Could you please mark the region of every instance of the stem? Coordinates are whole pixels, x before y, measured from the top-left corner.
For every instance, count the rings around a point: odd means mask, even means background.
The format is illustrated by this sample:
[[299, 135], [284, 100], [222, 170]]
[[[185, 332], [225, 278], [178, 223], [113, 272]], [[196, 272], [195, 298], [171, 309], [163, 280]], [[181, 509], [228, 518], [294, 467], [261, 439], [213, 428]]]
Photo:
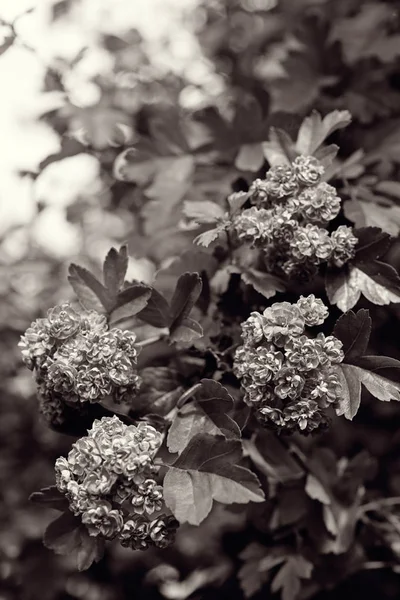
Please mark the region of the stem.
[[182, 407], [186, 402], [188, 400], [201, 388], [201, 383], [197, 383], [190, 388], [185, 392], [182, 395], [178, 400], [176, 405], [178, 409]]
[[398, 505], [400, 505], [400, 496], [397, 497], [385, 498], [370, 502], [366, 504], [360, 506], [359, 511], [361, 514], [366, 512], [378, 510], [383, 507], [388, 507]]
[[154, 336], [145, 340], [143, 340], [139, 342], [137, 342], [137, 345], [143, 348], [155, 343], [164, 339], [164, 335], [163, 334], [159, 334], [161, 335]]

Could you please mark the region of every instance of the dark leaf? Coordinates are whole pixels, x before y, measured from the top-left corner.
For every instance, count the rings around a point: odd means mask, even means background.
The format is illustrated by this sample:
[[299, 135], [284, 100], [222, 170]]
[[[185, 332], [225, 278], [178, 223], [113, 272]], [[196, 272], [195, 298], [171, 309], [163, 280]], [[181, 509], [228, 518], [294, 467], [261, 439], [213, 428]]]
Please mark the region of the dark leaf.
[[115, 308], [114, 309], [111, 314], [111, 321], [115, 323], [116, 322], [136, 315], [145, 308], [152, 294], [152, 289], [148, 286], [144, 284], [135, 284], [125, 289], [118, 294]]
[[251, 440], [244, 440], [243, 445], [246, 452], [260, 472], [267, 476], [270, 481], [284, 483], [294, 482], [303, 478], [305, 474], [304, 470], [295, 459], [289, 451], [283, 444], [276, 435], [269, 431], [265, 430], [260, 430], [255, 438]]
[[64, 513], [48, 525], [45, 532], [43, 542], [46, 547], [53, 550], [57, 554], [61, 554], [63, 555], [72, 553], [78, 549], [80, 542], [80, 534], [79, 529], [81, 525], [81, 520], [69, 511]]
[[86, 269], [72, 263], [69, 268], [68, 280], [75, 292], [80, 302], [85, 308], [89, 310], [91, 309], [101, 313], [112, 310], [114, 301], [112, 296], [98, 279]]
[[174, 453], [180, 453], [187, 445], [191, 438], [200, 433], [207, 433], [213, 435], [222, 435], [227, 439], [236, 439], [241, 437], [241, 432], [238, 425], [228, 414], [233, 408], [234, 404], [233, 399], [226, 389], [218, 382], [208, 379], [201, 379], [201, 387], [196, 394], [193, 402], [189, 402], [180, 409], [172, 424], [168, 434], [167, 443], [169, 450]]
[[359, 239], [358, 243], [356, 247], [356, 254], [353, 261], [356, 265], [357, 262], [367, 262], [371, 260], [374, 260], [385, 254], [389, 248], [391, 243], [391, 239], [389, 234], [376, 227], [367, 227], [353, 230], [354, 235]]
[[261, 502], [265, 499], [258, 480], [252, 472], [238, 464], [242, 458], [241, 443], [207, 434], [198, 434], [193, 438], [183, 452], [170, 467], [164, 479], [164, 497], [166, 504], [180, 523], [187, 522], [194, 525], [200, 524], [207, 516], [212, 508], [213, 500], [226, 504], [238, 503], [243, 504], [250, 502]]
[[87, 570], [92, 564], [93, 562], [97, 562], [102, 558], [104, 553], [105, 541], [101, 538], [89, 536], [86, 527], [82, 526], [80, 528], [80, 543], [77, 552], [77, 566], [79, 571]]
[[272, 550], [258, 543], [253, 542], [243, 550], [239, 556], [244, 563], [238, 572], [238, 576], [241, 588], [246, 598], [249, 598], [262, 588], [264, 584], [268, 582], [272, 568], [283, 562], [285, 559], [283, 552], [279, 553], [279, 548]]
[[106, 257], [104, 262], [103, 269], [104, 284], [115, 298], [123, 285], [128, 266], [128, 261], [127, 246], [122, 246], [119, 251], [114, 248], [111, 248]]
[[30, 495], [29, 500], [35, 503], [48, 505], [50, 507], [63, 512], [68, 510], [69, 504], [64, 494], [59, 491], [56, 486], [49, 486], [51, 487], [42, 488], [39, 492], [35, 492]]
[[356, 313], [350, 311], [341, 316], [336, 323], [334, 329], [333, 333], [343, 344], [343, 350], [345, 354], [345, 363], [351, 363], [355, 359], [366, 353], [371, 332], [372, 322], [369, 311], [365, 309], [361, 309]]
[[170, 334], [170, 340], [173, 342], [184, 342], [188, 343], [194, 340], [201, 338], [203, 335], [203, 329], [200, 323], [189, 317], [185, 317], [181, 320], [180, 324], [175, 327], [173, 333]]
[[151, 293], [146, 306], [136, 315], [138, 318], [155, 327], [163, 328], [168, 326], [170, 320], [169, 305], [164, 296], [152, 287]]
[[170, 303], [171, 313], [170, 333], [172, 337], [177, 332], [178, 337], [180, 337], [179, 330], [180, 326], [190, 330], [193, 326], [193, 322], [186, 320], [199, 297], [202, 289], [202, 281], [200, 275], [197, 273], [191, 273], [187, 272], [180, 276], [177, 282], [174, 293]]

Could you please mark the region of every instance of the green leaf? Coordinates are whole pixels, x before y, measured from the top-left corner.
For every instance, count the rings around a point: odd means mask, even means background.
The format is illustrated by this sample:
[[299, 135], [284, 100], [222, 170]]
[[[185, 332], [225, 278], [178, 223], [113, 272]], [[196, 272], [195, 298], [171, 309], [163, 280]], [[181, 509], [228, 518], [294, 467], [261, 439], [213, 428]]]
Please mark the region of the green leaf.
[[337, 130], [348, 126], [351, 121], [351, 114], [348, 110], [340, 111], [336, 110], [326, 115], [323, 119], [318, 112], [314, 110], [309, 117], [305, 118], [300, 128], [296, 143], [296, 149], [300, 154], [307, 155], [312, 155], [331, 134]]
[[177, 282], [174, 294], [170, 304], [171, 314], [170, 333], [172, 341], [190, 341], [191, 332], [197, 337], [202, 335], [202, 331], [201, 326], [188, 316], [199, 297], [202, 289], [202, 281], [199, 273], [191, 273], [187, 272], [180, 276]]
[[195, 400], [184, 405], [179, 411], [172, 424], [168, 433], [167, 444], [170, 452], [179, 453], [187, 446], [189, 442], [196, 434], [205, 433], [213, 435], [221, 435], [228, 439], [237, 439], [241, 437], [241, 432], [239, 426], [228, 414], [233, 409], [234, 403], [233, 398], [221, 384], [209, 379], [201, 379], [201, 387], [195, 396]]
[[143, 321], [155, 327], [163, 328], [168, 326], [170, 320], [169, 305], [164, 296], [154, 288], [151, 288], [151, 294], [146, 305], [142, 310], [138, 312], [136, 316]]
[[135, 284], [125, 289], [118, 294], [116, 302], [116, 305], [111, 314], [111, 321], [115, 323], [121, 320], [129, 318], [137, 314], [145, 308], [152, 294], [152, 289], [148, 286], [144, 284]]
[[42, 488], [39, 492], [35, 492], [30, 495], [29, 500], [35, 503], [42, 504], [49, 506], [54, 509], [59, 510], [63, 512], [67, 510], [69, 506], [68, 500], [66, 499], [65, 495], [58, 490], [56, 486], [49, 486], [51, 487]]
[[251, 471], [237, 464], [242, 458], [241, 443], [207, 434], [199, 434], [192, 438], [189, 444], [168, 470], [163, 482], [165, 502], [180, 523], [187, 522], [194, 525], [199, 525], [211, 511], [213, 500], [226, 504], [238, 503], [243, 504], [250, 502], [261, 502], [265, 499], [258, 480]]
[[219, 220], [224, 218], [225, 212], [219, 205], [211, 201], [203, 200], [205, 201], [185, 201], [183, 204], [183, 214], [187, 217], [194, 220], [200, 224], [205, 224], [214, 223]]
[[361, 295], [361, 291], [358, 284], [355, 268], [349, 267], [345, 267], [340, 270], [327, 270], [326, 274], [325, 283], [326, 293], [331, 304], [335, 304], [342, 312], [346, 312], [354, 307], [357, 303]]
[[72, 263], [69, 268], [68, 280], [75, 292], [80, 303], [88, 310], [95, 310], [101, 313], [112, 310], [114, 300], [108, 291], [99, 280], [86, 269]]
[[347, 364], [366, 353], [367, 349], [372, 327], [372, 321], [368, 310], [364, 309], [360, 309], [357, 313], [350, 311], [341, 316], [336, 323], [332, 334], [342, 342], [345, 355], [344, 359]]
[[103, 273], [104, 283], [106, 287], [115, 298], [122, 287], [128, 267], [128, 259], [127, 246], [122, 246], [119, 251], [114, 248], [110, 249], [105, 259], [103, 266]]
[[389, 234], [376, 227], [367, 227], [353, 230], [354, 235], [358, 238], [358, 243], [356, 247], [356, 252], [354, 260], [352, 261], [355, 265], [358, 262], [367, 262], [371, 260], [374, 260], [385, 254], [388, 250], [391, 244], [391, 239]]
[[274, 592], [281, 591], [281, 600], [298, 600], [301, 589], [301, 579], [310, 579], [313, 568], [313, 564], [300, 555], [293, 555], [287, 557], [284, 563], [274, 578], [271, 585], [271, 591]]
[[274, 296], [278, 292], [285, 291], [285, 286], [283, 281], [276, 276], [253, 269], [248, 269], [244, 270], [240, 269], [241, 278], [245, 284], [250, 285], [259, 293], [268, 299]]

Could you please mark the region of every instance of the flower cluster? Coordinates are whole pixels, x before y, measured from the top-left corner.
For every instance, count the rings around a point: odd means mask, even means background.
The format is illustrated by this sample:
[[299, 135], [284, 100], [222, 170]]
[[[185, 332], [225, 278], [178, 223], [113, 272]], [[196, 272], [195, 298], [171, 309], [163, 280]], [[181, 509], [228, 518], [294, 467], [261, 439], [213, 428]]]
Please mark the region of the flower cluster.
[[115, 402], [129, 401], [138, 389], [139, 379], [136, 368], [138, 350], [135, 342], [136, 338], [134, 333], [116, 328], [109, 329], [105, 316], [93, 311], [78, 312], [66, 302], [49, 310], [46, 318], [38, 319], [27, 329], [19, 344], [24, 362], [35, 374], [41, 406], [59, 406], [63, 402], [73, 403], [98, 402], [111, 395]]
[[337, 338], [320, 333], [313, 339], [306, 334], [306, 327], [321, 325], [328, 315], [328, 310], [321, 300], [310, 294], [306, 297], [301, 296], [296, 305], [286, 302], [276, 303], [266, 309], [262, 314], [254, 311], [242, 325], [242, 336], [244, 344], [238, 348], [235, 355], [234, 372], [241, 381], [245, 402], [256, 409], [256, 415], [260, 422], [288, 432], [297, 430], [306, 433], [327, 425], [327, 418], [323, 411], [338, 400], [342, 388], [334, 366], [343, 360], [342, 344]]
[[137, 550], [155, 546], [163, 549], [172, 542], [178, 525], [175, 519], [165, 512], [162, 487], [154, 478], [156, 471], [153, 460], [162, 442], [162, 435], [148, 423], [140, 422], [135, 426], [125, 424], [116, 416], [95, 420], [86, 437], [81, 438], [73, 444], [67, 458], [58, 458], [55, 464], [57, 488], [68, 498], [70, 510], [79, 517], [88, 530], [89, 535], [107, 540], [118, 539], [123, 546]]
[[232, 227], [239, 242], [246, 242], [263, 249], [267, 270], [296, 280], [307, 280], [313, 277], [321, 263], [327, 263], [336, 267], [341, 267], [354, 256], [357, 240], [350, 227], [341, 225], [330, 235], [325, 226], [339, 214], [341, 202], [334, 187], [321, 180], [325, 170], [316, 158], [309, 156], [298, 156], [290, 166], [274, 166], [267, 172], [265, 180], [255, 179], [249, 190], [252, 207], [244, 210], [233, 220]]

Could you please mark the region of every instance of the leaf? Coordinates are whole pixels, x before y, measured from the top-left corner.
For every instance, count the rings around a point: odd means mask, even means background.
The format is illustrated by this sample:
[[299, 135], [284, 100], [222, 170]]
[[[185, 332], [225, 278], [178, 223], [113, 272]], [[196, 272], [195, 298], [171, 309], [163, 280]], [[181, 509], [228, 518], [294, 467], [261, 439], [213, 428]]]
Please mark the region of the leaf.
[[152, 288], [144, 284], [133, 284], [122, 291], [117, 295], [116, 305], [111, 314], [111, 321], [114, 323], [121, 320], [129, 318], [137, 314], [145, 308], [152, 294]]
[[199, 339], [203, 336], [203, 329], [200, 323], [193, 319], [189, 317], [184, 317], [178, 326], [174, 329], [173, 333], [170, 333], [170, 340], [173, 342], [183, 342], [188, 343], [194, 340]]
[[374, 397], [382, 401], [388, 401], [395, 400], [400, 401], [400, 383], [393, 382], [386, 378], [373, 372], [364, 369], [353, 365], [351, 367], [354, 371], [356, 376], [358, 376], [361, 382]]
[[241, 437], [241, 432], [239, 426], [228, 414], [233, 408], [234, 404], [233, 398], [221, 384], [209, 379], [201, 379], [201, 389], [195, 394], [195, 401], [185, 404], [179, 411], [172, 424], [167, 436], [167, 444], [170, 452], [177, 453], [182, 451], [196, 434], [203, 433], [214, 435], [221, 435], [228, 439], [237, 439]]
[[250, 502], [261, 502], [265, 499], [258, 480], [251, 471], [237, 464], [242, 458], [241, 443], [207, 434], [197, 434], [173, 464], [169, 468], [163, 482], [165, 503], [170, 508], [177, 520], [181, 523], [187, 522], [194, 525], [199, 525], [207, 516], [212, 509], [213, 500], [226, 504], [238, 503], [243, 504]]
[[244, 563], [239, 570], [238, 575], [240, 586], [246, 598], [249, 598], [262, 588], [265, 583], [270, 579], [270, 570], [285, 560], [284, 555], [277, 555], [277, 549], [268, 548], [258, 543], [253, 542], [242, 551], [239, 557]]
[[346, 312], [356, 305], [361, 295], [361, 290], [359, 289], [357, 275], [354, 268], [350, 267], [345, 268], [341, 270], [327, 270], [325, 281], [326, 293], [331, 304], [335, 304], [342, 312]]
[[359, 262], [357, 267], [361, 272], [358, 276], [359, 284], [362, 289], [362, 293], [372, 302], [378, 305], [383, 305], [400, 301], [400, 278], [396, 270], [390, 265], [380, 261], [376, 260], [375, 261]]
[[42, 488], [39, 492], [35, 492], [30, 495], [29, 500], [35, 503], [47, 505], [54, 509], [59, 510], [63, 512], [68, 509], [69, 505], [68, 501], [65, 496], [58, 490], [56, 486], [49, 486], [51, 487]]
[[364, 355], [357, 359], [356, 365], [367, 370], [381, 374], [384, 370], [386, 376], [391, 380], [395, 380], [399, 378], [400, 374], [400, 361], [392, 357]]
[[98, 312], [103, 313], [113, 308], [113, 299], [107, 290], [100, 281], [86, 269], [72, 263], [69, 268], [68, 280], [75, 292], [80, 303], [88, 310], [95, 310]]
[[354, 200], [345, 201], [343, 206], [346, 218], [355, 223], [356, 227], [360, 228], [365, 227], [377, 227], [381, 229], [385, 232], [394, 237], [398, 235], [400, 231], [400, 206], [382, 206], [375, 203], [352, 199]]
[[325, 488], [319, 480], [315, 476], [310, 473], [307, 477], [306, 481], [305, 490], [308, 496], [312, 499], [318, 501], [324, 505], [328, 505], [331, 503], [331, 499]]
[[285, 291], [285, 286], [283, 281], [276, 276], [253, 269], [248, 269], [244, 270], [241, 270], [241, 277], [244, 283], [250, 285], [259, 293], [268, 299], [274, 296], [278, 292]]
[[87, 570], [92, 564], [93, 562], [97, 562], [102, 558], [104, 553], [105, 541], [101, 538], [89, 536], [86, 527], [81, 526], [79, 530], [80, 534], [80, 541], [77, 553], [77, 566], [79, 571]]
[[103, 273], [104, 283], [107, 289], [116, 297], [124, 282], [128, 266], [128, 261], [127, 246], [122, 246], [119, 251], [114, 248], [110, 249], [105, 259], [103, 266]]
[[334, 131], [348, 126], [351, 121], [351, 115], [349, 111], [345, 110], [342, 111], [336, 110], [328, 114], [322, 119], [320, 114], [314, 110], [308, 118], [304, 119], [299, 131], [296, 143], [296, 149], [300, 154], [309, 155], [313, 155], [321, 145]]
[[226, 224], [222, 224], [214, 228], [200, 234], [194, 238], [193, 242], [206, 248], [213, 242], [226, 230]]
[[136, 314], [137, 318], [155, 327], [163, 328], [168, 326], [170, 320], [169, 305], [164, 296], [154, 288], [151, 288], [151, 294], [145, 307]]
[[336, 367], [336, 371], [339, 377], [342, 388], [338, 408], [335, 410], [338, 416], [344, 415], [346, 419], [352, 420], [357, 413], [361, 402], [361, 382], [351, 365], [341, 364]]
[[358, 243], [356, 247], [356, 254], [353, 263], [362, 262], [367, 262], [371, 260], [374, 260], [385, 254], [391, 245], [391, 239], [389, 234], [376, 227], [367, 227], [353, 230], [354, 235], [358, 238]]
[[344, 357], [346, 364], [361, 356], [366, 352], [371, 332], [372, 325], [372, 321], [368, 310], [364, 309], [360, 309], [357, 313], [350, 311], [341, 316], [336, 323], [332, 334], [339, 339], [343, 345]]
[[249, 194], [245, 192], [241, 191], [242, 192], [237, 192], [233, 193], [228, 196], [227, 200], [229, 207], [229, 214], [232, 216], [236, 214], [244, 205], [249, 198]]
[[301, 579], [310, 579], [313, 568], [313, 564], [300, 555], [293, 555], [287, 557], [284, 563], [274, 578], [271, 585], [271, 591], [274, 592], [281, 590], [281, 600], [298, 600], [301, 589]]
[[235, 166], [238, 170], [247, 171], [254, 173], [260, 170], [264, 163], [264, 156], [262, 143], [258, 142], [253, 144], [245, 144], [241, 146], [238, 154], [235, 159]]
[[187, 217], [194, 220], [199, 223], [202, 224], [214, 223], [220, 219], [223, 219], [225, 215], [225, 211], [217, 204], [211, 201], [204, 200], [202, 201], [185, 201], [183, 204], [183, 214]]
[[[171, 314], [170, 333], [172, 341], [191, 341], [187, 339], [190, 331], [202, 335], [201, 327], [194, 320], [187, 318], [199, 297], [202, 289], [202, 281], [199, 273], [191, 273], [187, 272], [180, 276], [177, 282], [173, 296], [170, 304]], [[181, 340], [182, 336], [186, 338]]]
[[67, 555], [78, 549], [80, 542], [80, 535], [79, 528], [81, 525], [81, 520], [69, 511], [64, 513], [48, 525], [44, 534], [43, 542], [46, 547], [53, 550], [57, 554]]
[[243, 440], [243, 447], [246, 454], [250, 457], [257, 469], [267, 477], [269, 481], [284, 483], [295, 482], [304, 477], [304, 471], [288, 450], [272, 432], [265, 430], [260, 430], [252, 440]]

